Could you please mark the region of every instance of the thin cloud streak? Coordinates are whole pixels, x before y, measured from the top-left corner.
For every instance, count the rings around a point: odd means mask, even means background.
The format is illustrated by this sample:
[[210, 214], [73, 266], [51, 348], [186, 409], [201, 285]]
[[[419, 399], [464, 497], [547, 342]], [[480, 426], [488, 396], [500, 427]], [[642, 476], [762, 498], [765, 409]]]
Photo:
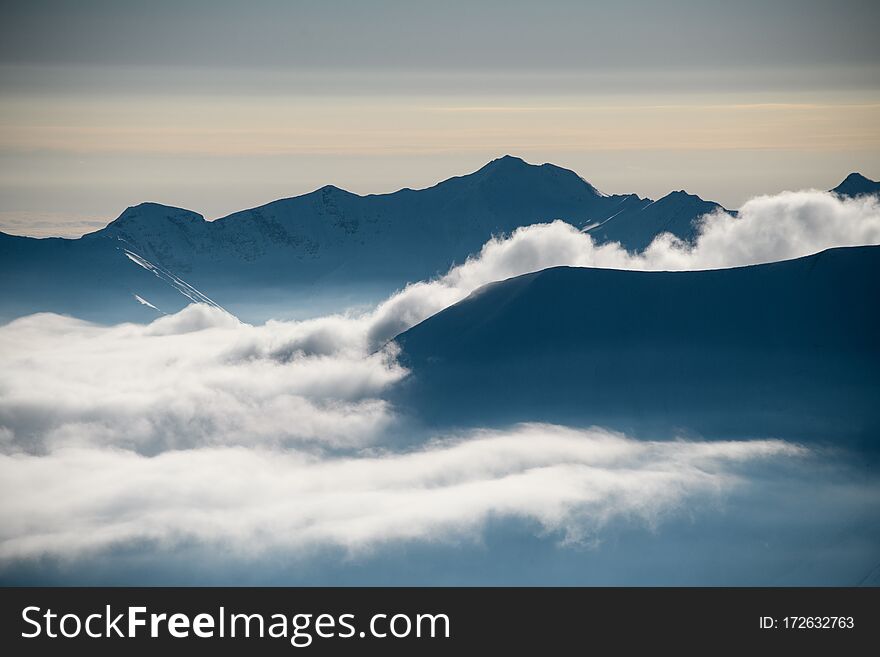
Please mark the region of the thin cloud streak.
[[227, 156], [289, 154], [359, 154], [534, 151], [539, 150], [570, 152], [670, 150], [674, 151], [763, 149], [834, 150], [880, 150], [880, 107], [874, 94], [837, 98], [837, 102], [807, 103], [783, 98], [768, 102], [759, 94], [752, 103], [722, 95], [695, 97], [687, 104], [665, 95], [631, 97], [581, 95], [564, 98], [550, 98], [537, 105], [520, 96], [493, 98], [478, 95], [462, 98], [435, 95], [429, 105], [407, 96], [367, 96], [356, 100], [323, 96], [201, 97], [197, 96], [117, 98], [19, 97], [0, 98], [0, 153], [165, 154]]

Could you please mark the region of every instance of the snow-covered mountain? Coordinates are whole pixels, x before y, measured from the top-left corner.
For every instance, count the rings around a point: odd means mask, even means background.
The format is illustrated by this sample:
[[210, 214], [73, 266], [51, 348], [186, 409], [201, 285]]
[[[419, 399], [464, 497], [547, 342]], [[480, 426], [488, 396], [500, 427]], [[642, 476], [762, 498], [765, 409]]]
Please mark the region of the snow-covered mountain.
[[880, 452], [877, 436], [880, 431], [880, 344], [876, 334], [880, 310], [880, 246], [834, 249], [796, 260], [724, 270], [677, 272], [645, 272], [559, 267], [491, 284], [397, 337], [402, 361], [413, 372], [394, 400], [429, 425], [502, 426], [524, 421], [550, 421], [582, 426], [599, 425], [653, 438], [697, 434], [709, 438], [770, 437], [859, 445]]
[[445, 271], [479, 249], [491, 236], [538, 222], [562, 219], [588, 232], [599, 241], [618, 241], [631, 250], [641, 250], [660, 232], [669, 231], [686, 240], [694, 235], [694, 220], [721, 207], [679, 190], [655, 201], [635, 195], [604, 195], [574, 172], [551, 164], [533, 165], [515, 157], [507, 156], [494, 160], [472, 174], [452, 178], [426, 189], [362, 196], [331, 186], [210, 221], [195, 212], [148, 202], [129, 208], [105, 228], [77, 239], [36, 239], [0, 234], [0, 321], [39, 311], [62, 312], [97, 321], [150, 320], [160, 311], [174, 312], [194, 299], [210, 299], [246, 320], [257, 321], [305, 307], [317, 314], [379, 299], [408, 282], [424, 279]]
[[683, 189], [671, 193], [658, 200], [640, 199], [635, 196], [625, 203], [621, 204], [621, 210], [592, 228], [588, 229], [590, 234], [599, 242], [619, 242], [631, 251], [643, 251], [659, 233], [668, 232], [690, 241], [695, 237], [697, 226], [696, 218], [720, 210], [727, 211], [718, 204], [687, 193]]
[[353, 273], [397, 279], [402, 273], [419, 278], [445, 269], [478, 249], [493, 234], [510, 232], [523, 225], [560, 218], [592, 232], [598, 239], [619, 241], [629, 248], [639, 249], [660, 231], [669, 230], [682, 237], [693, 235], [692, 219], [721, 206], [678, 191], [656, 201], [634, 195], [604, 195], [572, 171], [549, 164], [533, 165], [507, 155], [466, 176], [452, 178], [424, 190], [405, 189], [389, 194], [360, 196], [329, 185], [305, 195], [284, 199], [209, 222], [192, 212], [150, 204], [129, 208], [106, 228], [90, 235], [86, 239], [117, 238], [154, 263], [182, 274], [199, 274], [231, 261], [255, 264], [244, 274], [260, 276], [259, 265], [272, 262], [287, 270], [296, 270], [296, 277], [328, 277], [345, 280]]

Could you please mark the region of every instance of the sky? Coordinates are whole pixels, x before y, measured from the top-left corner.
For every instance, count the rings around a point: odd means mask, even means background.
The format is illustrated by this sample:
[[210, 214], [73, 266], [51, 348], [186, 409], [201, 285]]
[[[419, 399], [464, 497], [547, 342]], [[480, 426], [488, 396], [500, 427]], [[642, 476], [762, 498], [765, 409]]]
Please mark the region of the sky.
[[505, 153], [572, 168], [604, 192], [657, 196], [682, 188], [735, 209], [755, 195], [804, 188], [830, 189], [853, 170], [880, 179], [880, 46], [876, 37], [880, 9], [874, 1], [714, 2], [623, 0], [616, 2], [276, 2], [53, 2], [39, 0], [6, 8], [0, 30], [0, 230], [18, 234], [75, 236], [105, 225], [129, 205], [151, 200], [195, 210], [210, 219], [331, 183], [361, 194], [424, 186], [474, 170]]

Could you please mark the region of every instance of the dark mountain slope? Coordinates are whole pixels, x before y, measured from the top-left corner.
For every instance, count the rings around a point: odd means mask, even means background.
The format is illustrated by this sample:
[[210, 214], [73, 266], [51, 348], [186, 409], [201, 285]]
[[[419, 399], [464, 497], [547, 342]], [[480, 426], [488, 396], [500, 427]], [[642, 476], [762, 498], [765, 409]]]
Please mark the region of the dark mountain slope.
[[489, 285], [399, 336], [403, 361], [413, 372], [395, 400], [432, 425], [496, 425], [519, 421], [545, 421], [602, 425], [664, 438], [680, 431], [714, 437], [776, 436], [801, 440], [880, 444], [880, 253], [880, 246], [832, 250], [797, 260], [736, 269], [693, 272], [639, 272], [559, 267]]
[[637, 203], [629, 203], [610, 219], [589, 230], [590, 234], [599, 242], [619, 242], [631, 251], [643, 251], [659, 233], [668, 232], [684, 240], [691, 241], [696, 237], [699, 217], [724, 209], [720, 204], [704, 200], [682, 190], [671, 193], [656, 201], [645, 199]]
[[846, 177], [842, 183], [830, 191], [834, 192], [842, 196], [855, 197], [872, 194], [880, 194], [880, 182], [871, 180], [858, 173], [851, 173]]

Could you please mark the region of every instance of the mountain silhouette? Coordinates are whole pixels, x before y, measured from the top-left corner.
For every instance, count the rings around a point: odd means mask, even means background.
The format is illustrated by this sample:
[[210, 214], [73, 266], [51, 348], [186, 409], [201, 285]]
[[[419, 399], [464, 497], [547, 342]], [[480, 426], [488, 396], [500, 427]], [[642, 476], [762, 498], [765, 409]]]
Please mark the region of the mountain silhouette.
[[719, 211], [731, 212], [718, 204], [680, 190], [669, 194], [656, 201], [635, 198], [609, 219], [588, 230], [591, 236], [598, 242], [619, 242], [630, 251], [643, 251], [659, 233], [668, 232], [684, 240], [692, 241], [696, 235], [698, 226], [695, 220], [704, 215]]
[[836, 187], [829, 191], [831, 191], [845, 197], [855, 197], [872, 194], [880, 194], [880, 182], [871, 180], [857, 172], [850, 174]]
[[323, 313], [378, 300], [407, 283], [440, 274], [478, 250], [489, 238], [535, 223], [562, 219], [589, 233], [598, 242], [615, 241], [632, 251], [642, 250], [662, 231], [686, 240], [694, 238], [698, 217], [724, 208], [679, 190], [655, 201], [632, 194], [605, 195], [574, 172], [551, 164], [534, 165], [508, 155], [490, 162], [472, 174], [451, 178], [428, 188], [362, 196], [329, 185], [303, 195], [279, 200], [209, 222], [193, 211], [152, 203], [131, 206], [104, 228], [77, 239], [37, 239], [0, 234], [0, 321], [39, 311], [67, 313], [98, 322], [148, 321], [161, 312], [176, 312], [194, 299], [210, 298], [248, 322]]
[[880, 246], [833, 249], [801, 259], [733, 269], [684, 272], [645, 272], [559, 267], [491, 284], [398, 336], [402, 362], [412, 370], [394, 400], [429, 425], [500, 426], [525, 420], [611, 427], [645, 437], [667, 438], [682, 434], [715, 438], [774, 437], [880, 447], [876, 440], [880, 426], [880, 343], [876, 331], [880, 318]]

